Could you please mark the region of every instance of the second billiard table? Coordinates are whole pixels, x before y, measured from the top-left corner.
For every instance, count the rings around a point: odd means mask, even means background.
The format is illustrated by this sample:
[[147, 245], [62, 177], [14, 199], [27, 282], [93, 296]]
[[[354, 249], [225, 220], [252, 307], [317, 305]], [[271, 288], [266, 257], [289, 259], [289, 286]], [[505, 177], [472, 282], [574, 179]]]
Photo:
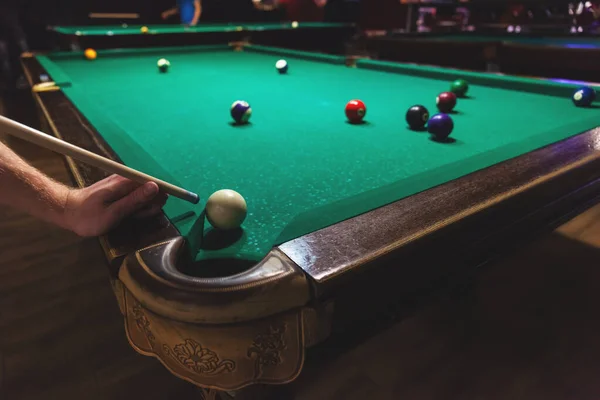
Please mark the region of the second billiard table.
[[539, 36], [512, 34], [499, 35], [485, 34], [474, 32], [455, 34], [413, 34], [393, 33], [367, 39], [367, 47], [374, 56], [383, 60], [407, 62], [484, 71], [491, 71], [538, 77], [562, 78], [595, 82], [599, 80], [597, 66], [600, 61], [600, 39], [596, 37]]
[[[209, 390], [236, 390], [252, 384], [282, 384], [296, 379], [303, 369], [307, 349], [339, 345], [340, 340], [390, 317], [395, 305], [478, 266], [594, 203], [600, 193], [600, 107], [577, 108], [571, 103], [572, 85], [546, 81], [398, 64], [246, 45], [183, 47], [99, 51], [97, 60], [88, 61], [78, 52], [26, 55], [22, 61], [48, 133], [199, 193], [202, 200], [198, 207], [171, 197], [161, 216], [149, 221], [129, 220], [101, 239], [130, 342], [140, 353], [155, 356], [174, 374]], [[459, 77], [472, 83], [467, 98], [460, 99], [455, 113], [452, 140], [442, 143], [431, 140], [425, 132], [408, 130], [403, 116], [410, 105], [423, 104], [435, 113], [435, 97]], [[216, 231], [204, 220], [203, 205], [210, 193], [223, 188], [235, 189], [246, 198], [250, 212], [241, 229], [228, 233]], [[102, 172], [70, 159], [66, 160], [79, 186], [89, 185], [105, 177]], [[228, 113], [232, 101], [247, 100], [254, 109], [249, 125], [234, 125]], [[348, 124], [343, 106], [352, 98], [360, 98], [368, 105], [364, 124]], [[156, 59], [166, 56], [173, 65], [167, 74], [158, 73]], [[291, 66], [287, 75], [277, 74], [275, 61], [285, 57]]]
[[[78, 26], [54, 26], [49, 29], [58, 47], [64, 50], [82, 50], [86, 48], [102, 49], [109, 48], [130, 48], [187, 45], [205, 45], [244, 40], [259, 44], [305, 50], [338, 53], [342, 51], [345, 42], [349, 40], [356, 30], [355, 25], [348, 23], [306, 22], [296, 22], [284, 21], [282, 22], [242, 23], [202, 23], [195, 26], [156, 24], [141, 25], [137, 24]], [[148, 29], [146, 33], [142, 33], [142, 26]]]

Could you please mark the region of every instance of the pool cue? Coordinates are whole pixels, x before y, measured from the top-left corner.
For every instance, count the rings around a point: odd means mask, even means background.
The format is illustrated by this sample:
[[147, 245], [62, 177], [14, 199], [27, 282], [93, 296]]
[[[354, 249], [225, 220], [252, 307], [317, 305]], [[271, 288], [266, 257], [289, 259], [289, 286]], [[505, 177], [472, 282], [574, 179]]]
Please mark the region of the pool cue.
[[119, 175], [141, 184], [149, 182], [155, 182], [162, 191], [168, 194], [195, 204], [199, 203], [199, 196], [194, 193], [121, 164], [76, 146], [0, 115], [0, 131], [15, 137], [19, 138], [63, 155], [67, 156], [103, 170], [107, 172]]

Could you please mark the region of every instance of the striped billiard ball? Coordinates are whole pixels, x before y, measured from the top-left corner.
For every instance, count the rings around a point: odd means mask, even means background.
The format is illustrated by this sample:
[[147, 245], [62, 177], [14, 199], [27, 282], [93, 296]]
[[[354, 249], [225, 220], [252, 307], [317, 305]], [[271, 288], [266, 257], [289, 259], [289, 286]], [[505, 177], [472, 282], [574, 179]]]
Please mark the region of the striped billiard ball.
[[171, 64], [170, 63], [167, 59], [162, 58], [158, 60], [157, 65], [158, 68], [160, 72], [164, 73], [168, 71], [170, 67]]
[[282, 60], [277, 61], [276, 64], [276, 68], [280, 74], [284, 74], [287, 73], [288, 69], [288, 64], [286, 60], [280, 59]]
[[455, 107], [457, 103], [457, 98], [455, 94], [451, 92], [444, 92], [439, 94], [436, 100], [437, 107], [441, 113], [450, 113]]
[[244, 124], [248, 122], [252, 113], [252, 110], [248, 102], [244, 101], [240, 101], [238, 100], [233, 103], [231, 107], [231, 115], [234, 120], [237, 124]]

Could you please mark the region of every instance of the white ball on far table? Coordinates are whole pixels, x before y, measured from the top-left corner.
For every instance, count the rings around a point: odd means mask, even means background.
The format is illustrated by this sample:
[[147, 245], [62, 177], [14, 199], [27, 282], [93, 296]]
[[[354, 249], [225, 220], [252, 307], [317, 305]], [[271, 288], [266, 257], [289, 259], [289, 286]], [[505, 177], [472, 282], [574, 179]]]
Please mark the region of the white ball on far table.
[[224, 230], [229, 230], [239, 228], [245, 219], [247, 214], [247, 205], [245, 199], [236, 191], [228, 189], [224, 189], [215, 192], [208, 198], [206, 206], [206, 215], [210, 224], [217, 229]]
[[293, 21], [291, 25], [293, 29], [294, 28], [296, 28], [300, 25], [299, 24], [297, 21]]

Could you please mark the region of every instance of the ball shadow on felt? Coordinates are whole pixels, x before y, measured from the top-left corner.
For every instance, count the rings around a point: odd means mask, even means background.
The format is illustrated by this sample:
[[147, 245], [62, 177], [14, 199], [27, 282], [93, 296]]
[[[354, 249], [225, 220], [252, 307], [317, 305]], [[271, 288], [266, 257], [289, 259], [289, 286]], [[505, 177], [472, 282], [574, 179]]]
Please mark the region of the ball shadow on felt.
[[228, 123], [230, 126], [238, 128], [251, 127], [253, 123], [249, 122], [238, 122], [232, 121]]

